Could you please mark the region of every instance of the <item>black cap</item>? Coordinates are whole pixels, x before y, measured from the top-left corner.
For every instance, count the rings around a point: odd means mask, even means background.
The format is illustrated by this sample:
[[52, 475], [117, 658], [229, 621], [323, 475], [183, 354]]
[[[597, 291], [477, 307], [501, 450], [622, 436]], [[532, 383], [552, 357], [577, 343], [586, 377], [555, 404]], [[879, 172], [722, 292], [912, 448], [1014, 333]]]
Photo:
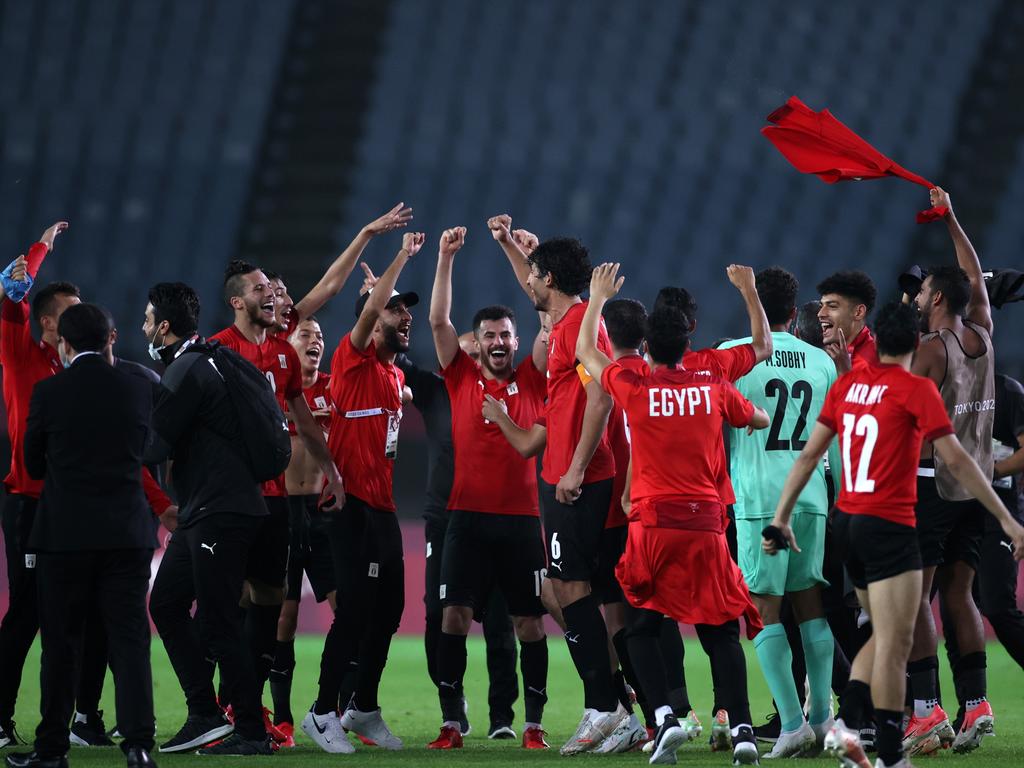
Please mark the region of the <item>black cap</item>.
[[[394, 290], [386, 306], [389, 309], [399, 302], [404, 303], [407, 308], [414, 306], [418, 303], [419, 299], [418, 294], [414, 292], [410, 292], [400, 293]], [[359, 318], [372, 290], [359, 297], [355, 305], [355, 316]]]
[[917, 265], [913, 265], [899, 276], [898, 283], [901, 291], [912, 297], [916, 296], [920, 291], [924, 280], [928, 272]]

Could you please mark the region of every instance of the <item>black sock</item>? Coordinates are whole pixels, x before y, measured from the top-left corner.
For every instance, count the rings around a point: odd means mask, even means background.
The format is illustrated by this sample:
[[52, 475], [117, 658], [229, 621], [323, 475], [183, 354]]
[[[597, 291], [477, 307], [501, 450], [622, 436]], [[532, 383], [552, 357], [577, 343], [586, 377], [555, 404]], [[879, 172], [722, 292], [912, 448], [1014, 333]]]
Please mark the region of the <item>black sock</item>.
[[885, 766], [892, 766], [903, 758], [902, 742], [903, 738], [902, 721], [903, 713], [898, 711], [876, 709], [875, 714], [877, 726], [876, 739], [876, 746], [879, 758]]
[[665, 667], [669, 701], [675, 715], [680, 718], [685, 718], [692, 708], [688, 695], [684, 669], [685, 650], [678, 624], [675, 620], [666, 617], [662, 620], [659, 642], [663, 662]]
[[280, 615], [281, 605], [264, 605], [250, 604], [246, 610], [245, 632], [252, 655], [258, 691], [261, 697], [275, 659], [277, 627]]
[[295, 723], [290, 707], [290, 699], [295, 663], [294, 639], [289, 641], [277, 641], [277, 645], [274, 662], [271, 668], [269, 681], [274, 711], [274, 725], [284, 722]]
[[549, 657], [546, 637], [535, 641], [520, 641], [520, 666], [523, 680], [525, 712], [525, 723], [541, 723], [545, 704], [547, 703], [546, 687], [548, 672]]
[[848, 684], [840, 699], [840, 705], [837, 718], [842, 719], [848, 729], [857, 731], [869, 724], [869, 713], [872, 706], [870, 688], [868, 684], [859, 680], [851, 679]]
[[358, 675], [359, 661], [350, 661], [348, 666], [342, 677], [338, 697], [338, 711], [343, 713], [352, 703]]
[[[637, 704], [646, 715], [646, 696], [638, 679], [630, 657], [628, 646], [627, 632], [624, 627], [612, 637], [612, 642], [618, 656], [621, 669], [627, 683], [632, 688]], [[624, 704], [631, 713], [631, 706]]]
[[966, 706], [968, 702], [977, 702], [987, 697], [987, 659], [985, 651], [966, 654], [960, 658], [952, 670], [960, 706]]
[[938, 661], [937, 656], [931, 656], [915, 661], [909, 662], [907, 666], [908, 676], [908, 688], [911, 694], [911, 707], [913, 707], [913, 700], [938, 701], [937, 679], [938, 675]]
[[617, 699], [611, 678], [607, 631], [595, 596], [590, 594], [563, 608], [563, 615], [567, 628], [565, 636], [571, 654], [584, 687], [584, 706], [602, 712], [611, 712], [617, 708]]
[[438, 681], [437, 674], [437, 648], [441, 630], [442, 615], [438, 613], [436, 614], [428, 614], [425, 621], [424, 642], [424, 646], [427, 662], [428, 674], [436, 687]]
[[442, 631], [438, 640], [438, 652], [437, 671], [439, 680], [438, 693], [444, 720], [458, 722], [463, 714], [463, 679], [467, 664], [467, 654], [466, 649], [467, 639], [465, 635], [450, 634]]
[[632, 703], [630, 693], [626, 683], [625, 677], [621, 669], [617, 669], [612, 675], [613, 688], [619, 703], [631, 714], [633, 713]]

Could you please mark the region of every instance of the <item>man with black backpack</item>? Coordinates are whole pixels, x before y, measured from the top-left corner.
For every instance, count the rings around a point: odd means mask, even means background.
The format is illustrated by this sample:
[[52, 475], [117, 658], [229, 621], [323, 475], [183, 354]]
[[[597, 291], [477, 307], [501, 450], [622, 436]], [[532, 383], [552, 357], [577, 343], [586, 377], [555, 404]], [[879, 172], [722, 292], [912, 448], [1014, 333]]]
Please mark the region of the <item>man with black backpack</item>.
[[[261, 714], [252, 656], [238, 651], [247, 646], [239, 602], [251, 549], [268, 515], [258, 481], [274, 474], [287, 455], [274, 450], [274, 414], [261, 408], [273, 395], [268, 384], [260, 391], [253, 369], [232, 351], [197, 335], [199, 302], [194, 290], [181, 283], [160, 283], [150, 290], [143, 331], [150, 343], [150, 355], [167, 365], [153, 416], [154, 442], [147, 451], [146, 461], [174, 459], [172, 478], [179, 505], [179, 525], [164, 555], [151, 593], [150, 612], [186, 697], [189, 717], [177, 734], [161, 746], [161, 752], [193, 750], [223, 739], [203, 752], [246, 755], [271, 754]], [[210, 656], [219, 667], [225, 690], [229, 691], [235, 719], [234, 726], [226, 720], [215, 697]], [[257, 460], [256, 437], [271, 458], [269, 466]], [[195, 619], [189, 614], [194, 601]]]

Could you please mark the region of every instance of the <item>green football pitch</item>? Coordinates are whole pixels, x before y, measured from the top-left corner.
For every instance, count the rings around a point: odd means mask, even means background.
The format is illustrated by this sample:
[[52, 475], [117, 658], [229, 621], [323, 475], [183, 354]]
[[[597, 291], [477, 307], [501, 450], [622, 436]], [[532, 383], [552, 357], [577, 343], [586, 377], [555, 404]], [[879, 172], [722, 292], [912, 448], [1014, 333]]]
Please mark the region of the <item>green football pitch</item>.
[[[424, 745], [438, 734], [439, 711], [435, 692], [426, 673], [421, 639], [404, 637], [393, 643], [380, 697], [386, 721], [405, 742], [404, 751], [392, 752], [359, 746], [355, 755], [327, 755], [298, 732], [298, 746], [266, 758], [246, 758], [246, 762], [317, 766], [351, 763], [378, 766], [434, 764], [468, 766], [522, 763], [534, 766], [556, 765], [567, 760], [558, 756], [557, 747], [571, 735], [581, 713], [581, 687], [561, 638], [552, 638], [548, 704], [544, 725], [552, 751], [528, 753], [513, 741], [493, 742], [487, 739], [486, 675], [482, 639], [470, 638], [467, 694], [474, 729], [460, 752], [429, 752]], [[986, 739], [980, 750], [966, 757], [947, 752], [931, 758], [918, 758], [918, 765], [980, 768], [1024, 766], [1024, 674], [999, 646], [989, 645], [989, 697], [995, 709], [997, 737]], [[159, 742], [171, 736], [185, 719], [184, 700], [158, 639], [153, 639], [154, 689]], [[292, 707], [299, 719], [314, 698], [322, 638], [302, 637], [296, 643], [297, 665]], [[692, 702], [705, 724], [710, 718], [711, 694], [708, 662], [697, 642], [687, 641], [687, 678]], [[38, 719], [38, 642], [27, 664], [17, 718], [21, 736], [31, 738]], [[752, 711], [757, 722], [770, 710], [770, 700], [750, 644], [746, 642]], [[732, 763], [725, 753], [711, 753], [705, 740], [684, 745], [679, 752], [679, 765], [724, 767]], [[111, 766], [124, 765], [118, 749], [71, 748], [71, 765]], [[238, 766], [239, 758], [217, 758], [188, 755], [156, 755], [159, 765]], [[582, 756], [575, 761], [644, 765], [648, 756], [632, 753], [612, 756]], [[108, 677], [103, 699], [108, 725], [113, 725], [113, 684]], [[833, 766], [834, 759], [802, 760], [803, 765]], [[517, 704], [516, 731], [521, 732], [521, 700]], [[943, 691], [954, 690], [944, 669]]]

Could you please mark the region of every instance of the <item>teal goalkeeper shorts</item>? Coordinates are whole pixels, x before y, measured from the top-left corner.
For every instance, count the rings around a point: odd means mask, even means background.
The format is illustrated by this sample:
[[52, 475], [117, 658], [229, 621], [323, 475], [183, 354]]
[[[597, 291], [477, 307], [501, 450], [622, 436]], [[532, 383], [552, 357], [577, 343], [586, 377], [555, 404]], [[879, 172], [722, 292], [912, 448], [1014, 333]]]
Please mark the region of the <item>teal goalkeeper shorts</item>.
[[800, 552], [785, 549], [772, 556], [762, 550], [762, 530], [771, 523], [771, 517], [740, 520], [736, 521], [738, 553], [738, 562], [751, 594], [781, 596], [788, 592], [795, 592], [808, 589], [817, 584], [828, 586], [822, 571], [827, 519], [825, 515], [798, 513], [792, 517], [791, 523]]

